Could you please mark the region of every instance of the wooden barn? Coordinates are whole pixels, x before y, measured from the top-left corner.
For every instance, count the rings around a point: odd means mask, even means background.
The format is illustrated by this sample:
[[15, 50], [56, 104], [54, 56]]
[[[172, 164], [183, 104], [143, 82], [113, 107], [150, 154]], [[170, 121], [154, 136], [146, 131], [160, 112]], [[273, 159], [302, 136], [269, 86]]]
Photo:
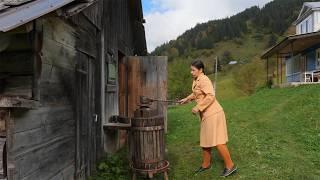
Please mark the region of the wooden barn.
[[[69, 179], [86, 179], [95, 168], [96, 163], [105, 153], [112, 154], [126, 144], [126, 131], [120, 129], [131, 122], [116, 122], [114, 116], [132, 116], [139, 103], [139, 97], [143, 95], [153, 98], [166, 99], [167, 79], [167, 57], [147, 57], [147, 52], [141, 0], [0, 0], [0, 152], [0, 179], [24, 179], [37, 180], [54, 179], [58, 180]], [[166, 106], [157, 103], [154, 107], [159, 109], [159, 113], [166, 113]]]

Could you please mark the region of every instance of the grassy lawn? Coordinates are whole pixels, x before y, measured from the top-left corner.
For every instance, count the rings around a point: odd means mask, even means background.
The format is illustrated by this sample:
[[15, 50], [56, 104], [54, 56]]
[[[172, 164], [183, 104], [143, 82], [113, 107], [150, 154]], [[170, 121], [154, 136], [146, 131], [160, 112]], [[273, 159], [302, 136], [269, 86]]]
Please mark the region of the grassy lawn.
[[[239, 169], [237, 174], [233, 175], [228, 179], [313, 179], [317, 180], [320, 179], [320, 97], [320, 85], [313, 85], [294, 88], [278, 89], [264, 89], [249, 97], [243, 97], [231, 99], [224, 99], [220, 102], [224, 109], [227, 117], [229, 140], [228, 144], [233, 160], [237, 164]], [[223, 168], [223, 162], [214, 149], [213, 154], [213, 165], [212, 169], [196, 176], [193, 175], [193, 170], [199, 167], [201, 163], [201, 149], [199, 146], [199, 118], [190, 113], [193, 104], [169, 108], [168, 118], [168, 133], [166, 138], [167, 154], [167, 159], [171, 162], [170, 179], [179, 180], [198, 179], [202, 180], [217, 179]], [[128, 167], [126, 152], [127, 151], [123, 150], [100, 165], [100, 169], [104, 169], [96, 176], [90, 179], [129, 179]]]
[[[320, 104], [320, 86], [313, 85], [295, 88], [279, 89], [269, 89], [261, 90], [252, 96], [229, 100], [224, 100], [220, 102], [225, 110], [227, 118], [229, 139], [228, 145], [234, 161], [239, 166], [239, 172], [229, 179], [320, 179], [320, 114], [319, 110]], [[199, 118], [190, 114], [193, 104], [184, 106], [169, 108], [169, 132], [167, 136], [168, 159], [171, 163], [171, 169], [170, 173], [171, 179], [217, 179], [223, 168], [223, 162], [217, 154], [216, 150], [213, 151], [214, 164], [211, 170], [197, 176], [192, 176], [192, 171], [201, 164], [201, 150], [199, 146]]]

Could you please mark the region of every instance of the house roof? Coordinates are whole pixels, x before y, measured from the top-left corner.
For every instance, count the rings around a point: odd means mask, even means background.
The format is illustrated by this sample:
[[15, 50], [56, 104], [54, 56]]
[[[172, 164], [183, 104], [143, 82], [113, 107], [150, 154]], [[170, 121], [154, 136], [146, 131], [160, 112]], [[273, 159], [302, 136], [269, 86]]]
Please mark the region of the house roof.
[[[75, 0], [0, 0], [0, 31], [5, 32], [9, 31], [15, 28], [27, 23], [44, 15], [54, 11], [66, 5], [77, 1]], [[84, 2], [88, 4], [92, 4], [93, 0], [88, 0], [86, 1], [82, 1], [77, 4], [85, 4]], [[76, 6], [80, 8], [78, 12], [85, 8], [83, 6]]]
[[312, 8], [319, 8], [320, 6], [320, 2], [305, 2], [304, 5], [309, 7]]
[[287, 56], [292, 54], [294, 55], [300, 53], [305, 50], [320, 43], [320, 32], [315, 32], [311, 33], [296, 35], [289, 36], [285, 38], [280, 42], [263, 53], [261, 57], [262, 59], [266, 59], [273, 56], [277, 54], [281, 56]]
[[303, 5], [303, 6], [300, 12], [298, 17], [294, 23], [292, 24], [295, 25], [296, 25], [301, 22], [307, 17], [314, 11], [316, 10], [320, 10], [320, 2], [305, 2]]

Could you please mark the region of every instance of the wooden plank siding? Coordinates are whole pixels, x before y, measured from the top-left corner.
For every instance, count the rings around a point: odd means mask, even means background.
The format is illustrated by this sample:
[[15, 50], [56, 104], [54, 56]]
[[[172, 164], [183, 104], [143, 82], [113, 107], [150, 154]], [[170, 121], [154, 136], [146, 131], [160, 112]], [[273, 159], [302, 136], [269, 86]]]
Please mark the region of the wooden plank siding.
[[[126, 72], [126, 64], [125, 59], [121, 59], [125, 56], [131, 56], [135, 55], [135, 47], [134, 43], [135, 37], [135, 25], [136, 19], [139, 19], [136, 14], [137, 13], [135, 9], [139, 3], [139, 1], [133, 1], [120, 0], [116, 1], [104, 1], [104, 9], [106, 14], [104, 23], [105, 39], [105, 61], [116, 61], [118, 76], [115, 86], [106, 84], [106, 92], [105, 109], [106, 117], [103, 123], [105, 124], [109, 123], [110, 117], [121, 114], [122, 115], [126, 114], [128, 103], [126, 100], [127, 93], [125, 80]], [[105, 150], [108, 152], [114, 152], [125, 144], [124, 141], [127, 136], [124, 131], [112, 130], [110, 129], [105, 131]]]
[[[135, 3], [125, 0], [99, 0], [74, 16], [67, 18], [58, 16], [54, 13], [38, 18], [19, 30], [1, 34], [0, 38], [5, 41], [0, 47], [0, 100], [20, 98], [24, 101], [38, 105], [30, 106], [0, 106], [2, 114], [0, 124], [1, 133], [7, 140], [7, 164], [8, 179], [23, 179], [27, 180], [48, 179], [87, 179], [96, 167], [97, 160], [103, 156], [105, 152], [112, 153], [116, 151], [125, 144], [126, 135], [125, 131], [111, 130], [104, 130], [102, 126], [108, 122], [110, 117], [127, 111], [129, 103], [127, 99], [128, 93], [126, 80], [128, 66], [126, 56], [134, 56], [136, 51], [135, 25], [138, 18], [132, 4], [141, 4], [140, 0], [134, 0]], [[106, 65], [108, 61], [116, 61], [117, 76], [115, 84], [106, 84], [107, 72]], [[123, 96], [119, 98], [119, 90]]]

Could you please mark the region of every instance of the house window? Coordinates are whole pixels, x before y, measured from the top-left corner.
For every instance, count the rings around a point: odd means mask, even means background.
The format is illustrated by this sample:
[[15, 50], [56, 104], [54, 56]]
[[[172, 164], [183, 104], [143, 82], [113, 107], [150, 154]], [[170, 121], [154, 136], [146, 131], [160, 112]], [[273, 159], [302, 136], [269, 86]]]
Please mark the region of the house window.
[[317, 49], [316, 54], [316, 69], [320, 69], [320, 49]]
[[309, 31], [309, 20], [307, 20], [306, 23], [306, 33], [310, 32]]

